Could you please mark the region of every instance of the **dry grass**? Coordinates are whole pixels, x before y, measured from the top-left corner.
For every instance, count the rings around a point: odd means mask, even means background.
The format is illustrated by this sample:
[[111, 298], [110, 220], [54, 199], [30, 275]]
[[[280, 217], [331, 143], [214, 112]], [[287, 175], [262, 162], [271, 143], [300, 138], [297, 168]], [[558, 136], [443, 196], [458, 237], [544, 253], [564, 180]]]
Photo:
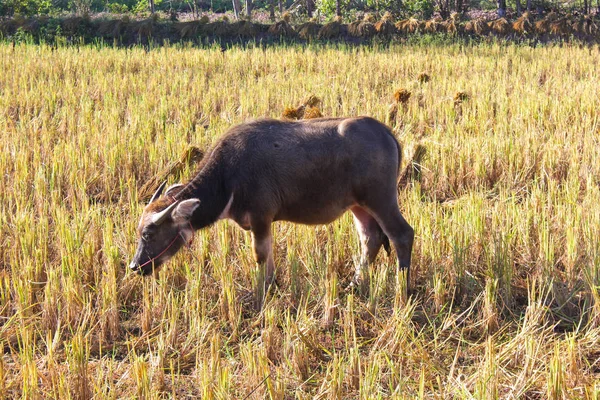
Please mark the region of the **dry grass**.
[[[571, 45], [531, 47], [493, 44], [461, 45], [433, 48], [402, 44], [383, 48], [283, 47], [227, 50], [174, 47], [116, 49], [104, 47], [60, 47], [0, 44], [0, 301], [0, 398], [170, 398], [243, 399], [253, 390], [252, 399], [550, 398], [597, 399], [600, 394], [600, 167], [597, 159], [600, 100], [590, 84], [600, 79], [597, 52]], [[163, 171], [192, 145], [205, 150], [231, 125], [260, 116], [277, 117], [285, 104], [303, 104], [307, 93], [319, 94], [321, 112], [328, 116], [369, 115], [384, 121], [392, 88], [404, 86], [414, 92], [394, 133], [405, 147], [399, 203], [405, 217], [415, 228], [411, 298], [403, 295], [394, 260], [381, 253], [370, 273], [371, 288], [366, 296], [346, 292], [360, 248], [350, 214], [323, 228], [275, 223], [274, 238], [278, 286], [267, 298], [262, 313], [253, 312], [250, 295], [256, 276], [249, 234], [225, 220], [197, 234], [191, 251], [183, 251], [165, 266], [158, 280], [143, 279], [128, 272], [126, 266], [135, 248], [135, 231], [142, 206], [142, 186]], [[452, 99], [462, 87], [470, 95], [457, 112]], [[423, 70], [434, 78], [421, 86], [414, 79]], [[189, 178], [195, 168], [185, 162], [178, 174]], [[113, 202], [96, 202], [98, 194]]]

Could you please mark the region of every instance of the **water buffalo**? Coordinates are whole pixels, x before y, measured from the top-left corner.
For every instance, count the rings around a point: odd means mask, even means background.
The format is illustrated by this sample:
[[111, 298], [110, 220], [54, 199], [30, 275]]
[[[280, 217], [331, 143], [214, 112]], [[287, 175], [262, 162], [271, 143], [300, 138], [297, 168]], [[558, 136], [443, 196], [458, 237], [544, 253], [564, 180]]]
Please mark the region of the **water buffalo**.
[[264, 285], [268, 286], [274, 279], [275, 267], [273, 259], [271, 224], [278, 220], [304, 224], [328, 224], [348, 210], [352, 211], [362, 247], [361, 259], [356, 268], [354, 283], [363, 280], [363, 268], [374, 261], [382, 245], [389, 249], [389, 239], [395, 247], [400, 268], [409, 271], [414, 231], [400, 213], [397, 200], [397, 182], [402, 150], [387, 126], [367, 116], [354, 118], [324, 118], [300, 121], [287, 121], [266, 119], [243, 123], [232, 128], [218, 140], [202, 161], [199, 172], [188, 184], [171, 186], [162, 197], [163, 183], [144, 210], [138, 228], [139, 239], [136, 253], [129, 267], [143, 275], [150, 274], [170, 258], [191, 239], [195, 230], [202, 229], [224, 218], [233, 219], [242, 229], [251, 230], [256, 261], [266, 271]]

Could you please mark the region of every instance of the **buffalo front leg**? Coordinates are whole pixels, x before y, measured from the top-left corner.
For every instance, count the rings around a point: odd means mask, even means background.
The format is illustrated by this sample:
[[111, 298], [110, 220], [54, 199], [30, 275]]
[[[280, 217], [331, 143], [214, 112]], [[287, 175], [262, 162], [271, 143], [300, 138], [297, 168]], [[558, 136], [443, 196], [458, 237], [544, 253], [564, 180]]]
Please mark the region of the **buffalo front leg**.
[[257, 268], [255, 276], [255, 306], [257, 310], [262, 309], [266, 295], [270, 286], [273, 282], [275, 277], [275, 268], [273, 256], [271, 227], [270, 223], [252, 224], [252, 238], [255, 257], [257, 264]]
[[388, 213], [382, 215], [378, 220], [384, 232], [390, 239], [394, 245], [396, 251], [400, 270], [405, 273], [405, 280], [408, 292], [410, 284], [410, 269], [412, 249], [414, 240], [414, 230], [403, 217], [396, 206], [390, 206]]

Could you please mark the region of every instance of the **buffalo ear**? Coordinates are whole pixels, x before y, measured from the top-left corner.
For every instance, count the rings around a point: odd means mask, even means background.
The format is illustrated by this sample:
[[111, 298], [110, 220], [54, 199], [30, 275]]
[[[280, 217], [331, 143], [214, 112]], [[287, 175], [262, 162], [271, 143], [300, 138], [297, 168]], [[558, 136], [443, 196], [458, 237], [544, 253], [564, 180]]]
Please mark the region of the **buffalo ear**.
[[170, 186], [169, 187], [166, 191], [165, 194], [165, 196], [169, 196], [179, 191], [178, 189], [184, 186], [183, 184], [179, 183], [178, 184], [174, 184]]
[[189, 199], [180, 202], [175, 209], [172, 214], [174, 219], [178, 220], [182, 220], [189, 221], [191, 218], [194, 211], [199, 207], [200, 203], [200, 199]]

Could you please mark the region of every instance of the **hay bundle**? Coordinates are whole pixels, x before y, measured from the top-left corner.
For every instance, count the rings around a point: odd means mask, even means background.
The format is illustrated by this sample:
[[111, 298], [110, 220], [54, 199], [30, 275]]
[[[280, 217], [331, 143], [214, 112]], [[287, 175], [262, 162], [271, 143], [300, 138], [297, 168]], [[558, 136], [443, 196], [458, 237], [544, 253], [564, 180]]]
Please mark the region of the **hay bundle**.
[[322, 27], [320, 24], [313, 22], [302, 23], [298, 28], [298, 34], [302, 39], [307, 40], [317, 38]]
[[310, 95], [303, 103], [305, 106], [310, 107], [318, 107], [321, 103], [321, 99], [314, 95]]
[[396, 90], [394, 94], [394, 98], [397, 103], [405, 105], [407, 104], [409, 99], [410, 99], [412, 93], [406, 89], [405, 88], [401, 88], [397, 90]]
[[197, 21], [178, 22], [174, 24], [174, 28], [178, 33], [181, 38], [186, 38], [195, 37], [199, 35], [202, 31], [202, 26], [207, 23], [200, 20], [195, 20]]
[[404, 112], [407, 108], [407, 104], [411, 96], [411, 92], [404, 88], [400, 88], [394, 92], [393, 98], [395, 102], [389, 105], [388, 109], [387, 118], [387, 124], [394, 126], [397, 122], [398, 113], [400, 109]]
[[549, 23], [549, 31], [552, 35], [563, 36], [569, 35], [572, 33], [572, 29], [571, 25], [568, 20], [569, 19], [562, 17], [564, 18], [559, 18]]
[[356, 21], [348, 25], [348, 32], [351, 36], [358, 37], [370, 37], [374, 36], [376, 32], [375, 26], [369, 19], [372, 17], [368, 14], [360, 21]]
[[428, 33], [436, 33], [441, 31], [442, 30], [441, 25], [439, 20], [435, 19], [431, 19], [431, 20], [426, 21], [424, 25], [424, 31]]
[[489, 28], [485, 20], [481, 19], [474, 19], [476, 20], [471, 20], [466, 23], [465, 26], [465, 32], [466, 32], [478, 35], [485, 35], [489, 32]]
[[452, 12], [450, 16], [450, 19], [455, 22], [457, 23], [463, 20], [463, 14], [456, 12]]
[[529, 12], [524, 12], [513, 24], [513, 30], [518, 33], [522, 35], [526, 35], [533, 32], [534, 27], [533, 22], [533, 18]]
[[376, 22], [374, 26], [377, 34], [384, 36], [389, 36], [394, 34], [398, 31], [392, 20], [393, 18], [390, 12], [386, 12], [380, 21]]
[[138, 21], [135, 21], [128, 26], [128, 30], [138, 36], [147, 37], [151, 36], [154, 29], [154, 23], [155, 21], [152, 17], [147, 19]]
[[572, 23], [572, 30], [577, 33], [583, 35], [592, 35], [590, 36], [596, 35], [598, 31], [598, 27], [594, 21], [590, 16], [587, 15], [582, 18], [578, 19]]
[[536, 22], [534, 25], [536, 33], [541, 34], [545, 34], [550, 32], [550, 24], [558, 19], [560, 17], [554, 12], [550, 12], [546, 17]]
[[218, 20], [220, 21], [215, 21], [202, 25], [202, 33], [209, 35], [222, 36], [230, 36], [233, 32], [229, 23], [225, 20]]
[[281, 20], [271, 25], [268, 29], [268, 33], [275, 36], [282, 37], [282, 36], [287, 37], [293, 37], [296, 33], [293, 28], [289, 22], [285, 20]]
[[121, 19], [102, 21], [99, 25], [98, 29], [99, 33], [103, 36], [109, 36], [107, 37], [117, 38], [121, 36], [127, 28], [130, 21], [128, 17], [126, 16]]
[[25, 21], [20, 27], [22, 31], [33, 34], [39, 30], [40, 26], [41, 19], [37, 18], [30, 18], [26, 20]]
[[308, 119], [319, 118], [323, 116], [320, 111], [318, 107], [321, 102], [319, 98], [311, 94], [300, 106], [296, 107], [286, 107], [282, 115], [283, 118], [288, 119], [298, 120], [303, 119]]
[[283, 112], [282, 114], [282, 118], [286, 119], [299, 120], [303, 118], [305, 109], [304, 105], [300, 106], [296, 108], [292, 107], [286, 107]]
[[75, 16], [74, 16], [63, 19], [61, 22], [61, 28], [66, 36], [72, 36], [76, 35], [81, 32], [86, 25], [89, 21], [89, 17]]
[[453, 19], [451, 19], [440, 22], [440, 30], [452, 35], [457, 33], [459, 25], [458, 25], [457, 21]]
[[257, 33], [267, 33], [272, 25], [273, 24], [267, 24], [258, 22], [254, 22], [253, 24], [255, 29]]
[[250, 21], [246, 20], [240, 20], [230, 24], [229, 30], [233, 35], [241, 37], [246, 37], [248, 38], [257, 36], [258, 30], [254, 23]]
[[467, 93], [459, 91], [458, 90], [455, 94], [454, 99], [453, 98], [455, 107], [456, 106], [461, 105], [461, 104], [469, 99], [469, 95]]
[[501, 18], [488, 22], [488, 28], [493, 32], [498, 35], [507, 35], [511, 33], [512, 31], [512, 25], [504, 18]]
[[365, 13], [363, 17], [363, 21], [372, 23], [374, 24], [377, 20], [377, 19], [374, 14], [370, 13]]
[[414, 18], [398, 21], [395, 25], [399, 32], [407, 34], [413, 34], [422, 30], [423, 26], [423, 23]]
[[318, 39], [331, 39], [340, 36], [343, 32], [341, 18], [336, 17], [334, 20], [322, 26], [318, 33]]
[[15, 16], [14, 18], [4, 20], [0, 19], [0, 32], [1, 32], [7, 35], [11, 35], [15, 33], [18, 29], [26, 23], [26, 21], [23, 17], [19, 16]]
[[538, 34], [544, 34], [549, 32], [549, 23], [550, 22], [545, 19], [541, 19], [541, 20], [536, 21], [534, 25], [535, 32]]
[[179, 175], [184, 170], [186, 166], [191, 166], [203, 159], [204, 154], [202, 150], [194, 146], [193, 145], [183, 152], [178, 161], [171, 162], [160, 172], [144, 184], [140, 189], [138, 198], [145, 202], [149, 200], [158, 188], [162, 182], [166, 181], [171, 175]]
[[304, 112], [303, 119], [312, 119], [319, 118], [323, 117], [322, 113], [321, 113], [319, 108], [315, 106], [308, 106], [310, 107], [306, 107]]

